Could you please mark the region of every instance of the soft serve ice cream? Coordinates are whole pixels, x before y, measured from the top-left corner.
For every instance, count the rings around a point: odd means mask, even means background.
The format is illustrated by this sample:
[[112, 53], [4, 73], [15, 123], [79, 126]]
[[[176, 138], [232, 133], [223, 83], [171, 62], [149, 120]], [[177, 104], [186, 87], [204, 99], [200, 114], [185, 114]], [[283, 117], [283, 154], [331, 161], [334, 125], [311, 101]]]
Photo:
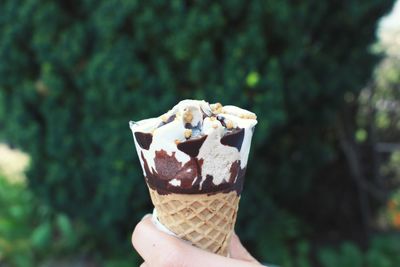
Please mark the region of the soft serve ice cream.
[[211, 194], [219, 192], [227, 192], [236, 191], [239, 196], [242, 188], [254, 127], [257, 123], [256, 115], [249, 111], [233, 106], [223, 106], [219, 103], [213, 104], [197, 100], [183, 100], [166, 113], [156, 118], [147, 119], [136, 122], [130, 122], [130, 127], [133, 133], [136, 148], [147, 183], [151, 189], [155, 190], [162, 195], [171, 193], [186, 194]]

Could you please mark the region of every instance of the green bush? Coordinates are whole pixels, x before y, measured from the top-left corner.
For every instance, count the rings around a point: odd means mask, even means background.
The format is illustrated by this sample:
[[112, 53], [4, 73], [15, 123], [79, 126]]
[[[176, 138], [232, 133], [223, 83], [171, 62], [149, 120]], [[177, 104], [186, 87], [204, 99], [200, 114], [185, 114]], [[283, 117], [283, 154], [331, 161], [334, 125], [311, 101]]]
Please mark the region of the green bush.
[[0, 266], [6, 262], [12, 266], [22, 266], [20, 267], [30, 266], [28, 262], [32, 261], [33, 256], [30, 250], [30, 234], [33, 226], [31, 226], [33, 214], [33, 205], [26, 205], [32, 202], [32, 193], [28, 191], [21, 185], [10, 185], [5, 178], [0, 175]]
[[[236, 105], [253, 110], [259, 118], [242, 204], [238, 227], [248, 244], [264, 258], [277, 257], [264, 249], [278, 242], [268, 236], [273, 226], [285, 231], [277, 237], [284, 244], [285, 240], [299, 237], [299, 230], [281, 228], [281, 220], [289, 216], [278, 208], [297, 201], [308, 192], [317, 172], [339, 152], [331, 129], [346, 92], [357, 94], [369, 78], [376, 59], [367, 49], [374, 42], [377, 20], [392, 6], [393, 0], [311, 1], [238, 0], [230, 1], [98, 1], [2, 0], [0, 4], [0, 137], [26, 151], [32, 156], [32, 167], [28, 174], [31, 187], [37, 195], [54, 208], [82, 221], [92, 229], [91, 237], [102, 251], [117, 245], [129, 248], [129, 235], [137, 220], [151, 208], [127, 121], [160, 115], [182, 98], [196, 98]], [[276, 261], [283, 262], [286, 253]]]
[[65, 214], [52, 212], [48, 207], [40, 203], [36, 197], [29, 191], [25, 184], [21, 183], [11, 183], [0, 174], [0, 266], [5, 267], [34, 267], [59, 266], [62, 262], [67, 266], [83, 266], [86, 262], [88, 266], [93, 264], [106, 267], [111, 267], [116, 266], [120, 267], [127, 266], [132, 266], [132, 262], [138, 262], [138, 258], [133, 255], [123, 255], [116, 253], [100, 259], [93, 257], [87, 257], [87, 253], [92, 250], [95, 245], [92, 241], [84, 241], [83, 238], [89, 235], [87, 225], [76, 221], [72, 222]]
[[334, 267], [338, 266], [347, 267], [391, 267], [400, 266], [400, 240], [398, 235], [378, 235], [373, 238], [370, 246], [367, 251], [363, 252], [354, 244], [349, 242], [343, 243], [337, 251], [330, 248], [321, 249], [318, 256], [319, 260], [323, 267]]
[[0, 266], [11, 267], [23, 267], [38, 266], [38, 263], [54, 256], [65, 257], [70, 252], [76, 252], [74, 248], [76, 247], [79, 241], [78, 236], [81, 231], [79, 225], [72, 225], [67, 216], [62, 214], [55, 214], [51, 212], [48, 207], [41, 205], [24, 184], [19, 183], [11, 184], [5, 178], [0, 175]]

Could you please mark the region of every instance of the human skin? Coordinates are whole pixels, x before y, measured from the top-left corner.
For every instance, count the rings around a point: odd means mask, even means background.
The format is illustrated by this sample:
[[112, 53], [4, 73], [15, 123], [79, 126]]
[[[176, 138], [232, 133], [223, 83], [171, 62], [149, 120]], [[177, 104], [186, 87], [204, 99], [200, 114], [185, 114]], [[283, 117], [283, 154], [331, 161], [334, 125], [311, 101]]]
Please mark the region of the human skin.
[[141, 267], [223, 267], [247, 267], [262, 266], [242, 245], [237, 235], [233, 234], [230, 246], [230, 258], [225, 257], [208, 252], [195, 247], [175, 237], [162, 232], [155, 227], [151, 220], [151, 216], [145, 216], [136, 226], [132, 236], [132, 243], [134, 247], [144, 260], [144, 262]]

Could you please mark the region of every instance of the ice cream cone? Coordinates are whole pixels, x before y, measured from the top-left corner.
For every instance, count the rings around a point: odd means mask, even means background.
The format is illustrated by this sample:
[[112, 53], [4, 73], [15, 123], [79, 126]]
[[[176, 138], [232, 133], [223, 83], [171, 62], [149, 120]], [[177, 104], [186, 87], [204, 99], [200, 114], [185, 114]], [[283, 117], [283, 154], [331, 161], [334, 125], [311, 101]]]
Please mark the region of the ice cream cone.
[[197, 247], [222, 256], [228, 256], [228, 252], [230, 241], [237, 215], [239, 201], [240, 197], [235, 192], [223, 193], [217, 193], [212, 195], [204, 194], [175, 194], [161, 195], [156, 191], [149, 188], [151, 198], [157, 212], [157, 219], [178, 237], [189, 242]]
[[204, 101], [190, 100], [183, 100], [162, 116], [130, 123], [135, 145], [155, 210], [153, 214], [153, 220], [159, 228], [184, 240], [200, 248], [227, 257], [230, 241], [237, 215], [238, 205], [243, 186], [252, 136], [257, 122], [255, 113], [233, 106], [223, 106], [219, 103], [211, 105]]

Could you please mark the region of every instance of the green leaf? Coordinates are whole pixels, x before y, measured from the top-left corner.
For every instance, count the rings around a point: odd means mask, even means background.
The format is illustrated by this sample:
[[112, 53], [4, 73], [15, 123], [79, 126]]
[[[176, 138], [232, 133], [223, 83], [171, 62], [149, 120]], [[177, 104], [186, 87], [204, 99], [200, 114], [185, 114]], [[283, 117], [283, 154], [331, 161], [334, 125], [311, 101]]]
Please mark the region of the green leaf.
[[39, 249], [44, 249], [48, 247], [50, 245], [52, 236], [52, 228], [50, 223], [48, 222], [44, 222], [35, 229], [34, 230], [31, 236], [31, 240], [32, 244], [33, 247]]
[[366, 140], [368, 136], [368, 134], [366, 130], [364, 129], [358, 129], [356, 132], [355, 136], [355, 140], [359, 143], [363, 143], [362, 142], [366, 141]]
[[251, 88], [255, 87], [259, 82], [260, 78], [260, 76], [258, 72], [253, 71], [249, 73], [246, 78], [246, 82], [247, 86], [249, 86]]

